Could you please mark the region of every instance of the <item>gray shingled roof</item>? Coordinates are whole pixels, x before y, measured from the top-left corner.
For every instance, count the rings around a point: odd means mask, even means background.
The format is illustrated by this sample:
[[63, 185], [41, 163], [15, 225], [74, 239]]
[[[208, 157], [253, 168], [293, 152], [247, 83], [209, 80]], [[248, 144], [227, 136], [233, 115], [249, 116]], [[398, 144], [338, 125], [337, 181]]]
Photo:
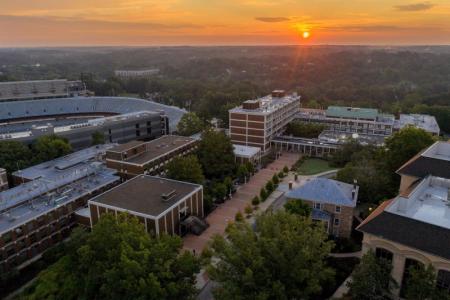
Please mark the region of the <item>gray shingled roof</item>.
[[306, 183], [286, 193], [286, 197], [294, 199], [300, 199], [317, 202], [332, 204], [342, 206], [346, 206], [355, 207], [358, 191], [358, 187], [356, 187], [356, 194], [354, 198], [352, 197], [353, 185], [330, 179], [317, 177], [317, 178], [308, 179]]

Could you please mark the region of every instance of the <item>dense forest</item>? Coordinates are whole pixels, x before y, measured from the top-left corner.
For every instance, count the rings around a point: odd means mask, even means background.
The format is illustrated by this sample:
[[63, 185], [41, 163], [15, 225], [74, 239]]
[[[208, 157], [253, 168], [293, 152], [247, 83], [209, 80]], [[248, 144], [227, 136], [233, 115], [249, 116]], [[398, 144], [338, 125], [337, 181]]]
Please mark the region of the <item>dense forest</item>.
[[[137, 95], [165, 103], [180, 106], [196, 112], [203, 118], [218, 117], [227, 122], [227, 109], [247, 99], [263, 95], [276, 88], [296, 91], [302, 95], [303, 106], [322, 107], [333, 104], [374, 107], [393, 113], [428, 113], [436, 116], [443, 131], [450, 132], [450, 47], [391, 47], [309, 46], [296, 47], [164, 47], [142, 48], [102, 48], [0, 49], [0, 81], [65, 78], [72, 79], [83, 79], [97, 95]], [[138, 69], [157, 68], [161, 71], [153, 78], [125, 80], [114, 77], [114, 69]]]

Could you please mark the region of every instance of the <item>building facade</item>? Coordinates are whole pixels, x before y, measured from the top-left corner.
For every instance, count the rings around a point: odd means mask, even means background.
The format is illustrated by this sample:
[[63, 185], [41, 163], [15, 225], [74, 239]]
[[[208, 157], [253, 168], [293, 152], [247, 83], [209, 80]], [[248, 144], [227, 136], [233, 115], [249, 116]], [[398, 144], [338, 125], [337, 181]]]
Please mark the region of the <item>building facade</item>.
[[173, 135], [166, 135], [148, 142], [134, 141], [124, 144], [119, 145], [111, 149], [106, 152], [106, 163], [108, 167], [117, 170], [120, 175], [125, 178], [131, 178], [137, 175], [144, 174], [150, 174], [155, 175], [164, 172], [166, 164], [176, 157], [188, 155], [197, 149], [198, 144], [198, 140], [193, 138]]
[[2, 168], [0, 168], [0, 192], [5, 190], [9, 188], [8, 178], [6, 170]]
[[282, 133], [288, 123], [292, 121], [299, 111], [300, 107], [300, 98], [297, 94], [287, 95], [284, 91], [276, 90], [270, 95], [254, 100], [245, 101], [241, 106], [229, 110], [229, 133], [232, 143], [247, 146], [260, 147], [263, 155], [271, 149], [271, 140], [276, 136]]
[[255, 166], [260, 165], [261, 161], [261, 149], [258, 147], [247, 146], [239, 145], [233, 145], [233, 151], [235, 158], [235, 162], [239, 164], [251, 163]]
[[122, 212], [135, 216], [145, 227], [148, 233], [154, 235], [159, 235], [163, 233], [174, 235], [182, 235], [193, 229], [204, 229], [208, 226], [201, 220], [204, 216], [203, 203], [203, 187], [200, 185], [163, 178], [144, 175], [139, 175], [112, 189], [94, 198], [89, 201], [89, 206], [91, 222], [91, 226], [96, 224], [103, 214], [108, 213], [116, 215]]
[[315, 221], [322, 222], [327, 230], [328, 233], [337, 237], [349, 238], [352, 231], [354, 209], [356, 206], [359, 188], [357, 185], [353, 185], [325, 178], [318, 177], [304, 180], [294, 184], [292, 181], [289, 185], [289, 189], [284, 195], [289, 199], [293, 199], [300, 200], [307, 204], [311, 207], [311, 218]]
[[103, 164], [95, 159], [84, 160], [81, 155], [78, 160], [68, 161], [58, 161], [49, 164], [47, 169], [41, 176], [0, 193], [0, 270], [2, 271], [18, 268], [30, 260], [37, 257], [48, 248], [58, 243], [69, 236], [71, 229], [77, 224], [74, 215], [76, 210], [87, 205], [88, 199], [112, 187], [120, 182], [120, 177], [114, 175], [116, 171], [105, 168]]
[[392, 263], [392, 276], [398, 284], [399, 288], [395, 290], [395, 296], [404, 297], [410, 274], [408, 269], [412, 266], [423, 266], [432, 265], [436, 271], [438, 287], [450, 292], [450, 157], [450, 142], [437, 142], [430, 147], [417, 155], [401, 167], [397, 172], [402, 177], [399, 195], [393, 199], [384, 202], [367, 218], [357, 228], [364, 234], [363, 243], [363, 253], [371, 250], [379, 257], [385, 258]]

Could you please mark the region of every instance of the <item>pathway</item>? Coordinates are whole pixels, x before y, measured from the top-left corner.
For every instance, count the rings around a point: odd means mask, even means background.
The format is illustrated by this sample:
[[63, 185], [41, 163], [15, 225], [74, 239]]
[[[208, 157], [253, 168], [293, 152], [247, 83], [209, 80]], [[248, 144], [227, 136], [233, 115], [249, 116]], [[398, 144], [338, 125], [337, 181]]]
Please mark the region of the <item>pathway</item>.
[[[233, 221], [235, 216], [238, 211], [244, 212], [245, 207], [249, 204], [251, 204], [251, 200], [255, 195], [259, 195], [259, 191], [274, 174], [282, 170], [284, 166], [290, 167], [301, 157], [296, 153], [283, 153], [283, 155], [265, 168], [256, 173], [247, 183], [238, 188], [237, 192], [233, 196], [233, 198], [225, 202], [208, 215], [206, 221], [211, 225], [199, 236], [189, 234], [184, 237], [184, 249], [192, 251], [199, 254], [204, 249], [211, 238], [215, 234], [224, 234], [226, 228], [229, 223]], [[273, 200], [271, 199], [277, 196], [275, 192], [270, 199], [260, 205], [260, 210], [268, 207]]]

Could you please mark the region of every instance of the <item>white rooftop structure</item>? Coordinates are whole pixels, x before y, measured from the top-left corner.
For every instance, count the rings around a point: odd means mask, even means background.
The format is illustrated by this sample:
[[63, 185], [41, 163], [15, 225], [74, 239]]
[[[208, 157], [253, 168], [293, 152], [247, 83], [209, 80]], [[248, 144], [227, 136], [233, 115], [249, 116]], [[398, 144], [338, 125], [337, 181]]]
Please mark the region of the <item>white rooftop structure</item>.
[[450, 161], [450, 143], [448, 142], [437, 142], [430, 146], [423, 154], [422, 152], [421, 156], [438, 159], [441, 160]]
[[385, 211], [434, 225], [450, 229], [450, 179], [428, 176], [416, 186], [414, 190], [407, 195], [398, 195], [389, 205], [385, 210]]
[[261, 150], [259, 147], [255, 147], [242, 145], [233, 144], [233, 151], [235, 156], [237, 157], [250, 158], [260, 155]]
[[398, 129], [400, 129], [410, 125], [420, 128], [435, 135], [439, 135], [440, 129], [438, 124], [434, 116], [427, 115], [423, 114], [400, 114], [400, 118], [396, 121], [394, 126]]
[[273, 96], [273, 93], [284, 93], [284, 91], [275, 90], [272, 94], [253, 100], [248, 100], [244, 102], [244, 104], [248, 103], [249, 104], [259, 104], [258, 108], [247, 109], [243, 108], [243, 105], [234, 108], [228, 111], [232, 113], [235, 112], [240, 112], [262, 114], [269, 114], [282, 108], [287, 105], [300, 100], [300, 96], [295, 93], [289, 95], [287, 94], [283, 96]]

